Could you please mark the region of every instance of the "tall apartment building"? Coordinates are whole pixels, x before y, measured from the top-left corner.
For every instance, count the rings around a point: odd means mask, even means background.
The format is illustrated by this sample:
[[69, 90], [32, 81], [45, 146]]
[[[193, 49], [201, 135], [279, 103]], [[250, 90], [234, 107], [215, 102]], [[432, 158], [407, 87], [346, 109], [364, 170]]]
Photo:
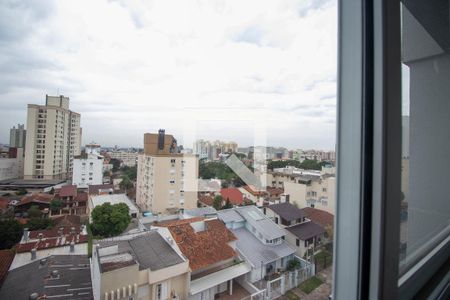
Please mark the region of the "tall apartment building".
[[220, 158], [219, 154], [229, 153], [233, 153], [237, 152], [238, 144], [232, 141], [228, 142], [217, 140], [213, 142], [208, 141], [200, 139], [195, 142], [194, 145], [193, 152], [198, 155], [200, 159], [217, 160]]
[[189, 209], [197, 207], [197, 189], [192, 187], [197, 187], [196, 181], [198, 177], [198, 158], [196, 155], [184, 154], [179, 153], [176, 139], [171, 135], [166, 135], [164, 130], [159, 130], [158, 134], [154, 134], [148, 133], [144, 134], [144, 153], [138, 156], [138, 165], [136, 195], [136, 202], [143, 211], [149, 211], [153, 213], [169, 213], [181, 209]]
[[14, 125], [10, 130], [10, 138], [9, 147], [16, 148], [24, 148], [25, 146], [26, 136], [26, 132], [24, 124], [18, 124], [17, 129]]
[[80, 154], [81, 135], [80, 120], [80, 114], [69, 110], [69, 98], [62, 96], [50, 96], [46, 95], [46, 101], [45, 105], [28, 104], [27, 129], [25, 153], [24, 179], [66, 179], [71, 178], [72, 171], [73, 157]]

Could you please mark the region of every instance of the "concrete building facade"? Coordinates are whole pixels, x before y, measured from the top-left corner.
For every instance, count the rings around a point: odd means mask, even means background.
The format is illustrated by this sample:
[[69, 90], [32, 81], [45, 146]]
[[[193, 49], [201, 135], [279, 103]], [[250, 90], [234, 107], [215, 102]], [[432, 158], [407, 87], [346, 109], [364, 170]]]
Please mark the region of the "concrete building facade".
[[[14, 152], [14, 155], [11, 155], [7, 158], [0, 158], [0, 181], [8, 179], [15, 179], [22, 178], [23, 176], [24, 159], [23, 154], [23, 148], [10, 148], [10, 154], [12, 152]], [[15, 151], [11, 151], [13, 149]]]
[[144, 153], [138, 156], [138, 165], [136, 191], [136, 201], [141, 210], [155, 213], [169, 213], [181, 209], [189, 209], [197, 207], [197, 198], [198, 158], [196, 155], [183, 154], [179, 153], [176, 140], [172, 135], [166, 135], [164, 130], [160, 130], [158, 134], [145, 133], [144, 138]]
[[24, 173], [24, 179], [66, 179], [71, 178], [73, 167], [73, 157], [80, 154], [81, 135], [80, 120], [80, 114], [69, 110], [69, 98], [62, 96], [47, 96], [45, 105], [28, 104], [27, 127]]
[[95, 145], [86, 145], [86, 152], [81, 155], [74, 157], [73, 164], [73, 169], [72, 184], [76, 185], [80, 188], [88, 188], [89, 185], [98, 185], [103, 183], [103, 164], [104, 158], [98, 152], [99, 146]]

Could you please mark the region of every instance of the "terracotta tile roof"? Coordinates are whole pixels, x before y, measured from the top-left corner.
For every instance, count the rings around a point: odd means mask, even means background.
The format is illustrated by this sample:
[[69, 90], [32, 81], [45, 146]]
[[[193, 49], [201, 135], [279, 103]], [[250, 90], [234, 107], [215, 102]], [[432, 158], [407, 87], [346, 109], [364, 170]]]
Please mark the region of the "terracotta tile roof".
[[64, 215], [52, 219], [54, 223], [54, 226], [59, 228], [60, 227], [66, 226], [71, 227], [77, 227], [81, 226], [81, 220], [80, 216], [74, 215]]
[[76, 197], [77, 195], [77, 186], [75, 185], [64, 185], [66, 186], [62, 186], [59, 192], [59, 196], [62, 197]]
[[[42, 234], [42, 238], [53, 238], [57, 237], [73, 235], [71, 232], [72, 231], [72, 227], [66, 226], [64, 227], [55, 227], [51, 229], [39, 230], [30, 231], [28, 237], [30, 239], [35, 239], [39, 238], [39, 235]], [[81, 233], [81, 226], [76, 227], [74, 226], [75, 235]]]
[[233, 248], [228, 243], [237, 239], [232, 232], [218, 219], [204, 221], [204, 230], [196, 232], [190, 223], [195, 222], [197, 218], [192, 218], [186, 223], [170, 226], [168, 228], [178, 245], [183, 254], [189, 259], [190, 268], [194, 271], [210, 266], [222, 261], [234, 258], [237, 254]]
[[63, 238], [59, 237], [55, 238], [50, 238], [44, 239], [40, 241], [39, 240], [31, 242], [19, 244], [16, 247], [16, 252], [18, 253], [29, 252], [34, 248], [38, 250], [53, 248], [67, 246], [73, 241], [76, 244], [87, 243], [88, 239], [88, 235], [70, 235]]
[[13, 260], [15, 255], [13, 251], [8, 249], [6, 250], [0, 250], [0, 285], [6, 277], [8, 271], [11, 264]]
[[232, 205], [242, 205], [244, 201], [242, 192], [238, 189], [236, 188], [222, 188], [220, 192], [220, 193], [225, 203], [228, 199]]
[[75, 198], [76, 201], [81, 202], [87, 202], [88, 198], [88, 194], [85, 192], [81, 192], [83, 193], [78, 193], [76, 197]]
[[23, 197], [18, 205], [19, 206], [29, 203], [37, 202], [39, 203], [50, 204], [51, 201], [54, 197], [54, 195], [46, 194], [38, 193], [40, 194], [35, 194], [28, 196]]
[[281, 188], [267, 187], [267, 191], [269, 195], [271, 198], [274, 197], [279, 197], [283, 192], [284, 194], [284, 189]]
[[203, 204], [208, 206], [212, 206], [214, 201], [213, 197], [208, 195], [203, 195], [199, 196], [199, 202], [203, 203]]
[[334, 218], [333, 214], [330, 213], [319, 209], [308, 207], [307, 207], [300, 209], [304, 211], [307, 217], [308, 218], [312, 221], [324, 227], [331, 226], [333, 226], [334, 222]]

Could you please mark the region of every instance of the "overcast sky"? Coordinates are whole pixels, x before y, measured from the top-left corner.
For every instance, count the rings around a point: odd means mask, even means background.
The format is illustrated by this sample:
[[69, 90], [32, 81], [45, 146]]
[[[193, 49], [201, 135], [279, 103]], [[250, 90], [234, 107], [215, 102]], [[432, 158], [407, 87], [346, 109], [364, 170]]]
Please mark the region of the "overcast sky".
[[[194, 128], [196, 138], [233, 140], [244, 146], [253, 145], [254, 127], [263, 126], [270, 145], [299, 148], [335, 149], [336, 97], [337, 10], [336, 1], [255, 0], [233, 1], [198, 0], [124, 1], [91, 0], [85, 1], [17, 1], [1, 0], [0, 5], [0, 144], [9, 142], [9, 128], [18, 123], [26, 123], [26, 104], [45, 104], [45, 94], [54, 95], [58, 93], [70, 97], [72, 110], [80, 113], [83, 130], [83, 144], [94, 141], [106, 146], [142, 146], [144, 132], [156, 132], [160, 127], [175, 135], [183, 144], [183, 129]], [[191, 141], [186, 141], [185, 147], [192, 147]]]

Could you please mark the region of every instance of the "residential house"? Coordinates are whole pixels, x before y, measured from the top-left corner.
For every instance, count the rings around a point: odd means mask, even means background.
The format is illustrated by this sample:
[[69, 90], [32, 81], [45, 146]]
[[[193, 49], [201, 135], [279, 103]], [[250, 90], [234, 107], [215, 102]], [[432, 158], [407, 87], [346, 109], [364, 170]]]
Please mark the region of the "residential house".
[[196, 300], [204, 299], [207, 300], [212, 300], [221, 294], [233, 295], [233, 287], [242, 289], [237, 282], [240, 277], [244, 277], [250, 271], [250, 267], [245, 261], [241, 260], [236, 249], [236, 237], [219, 219], [205, 219], [201, 217], [197, 217], [189, 219], [170, 221], [158, 224], [158, 226], [164, 226], [168, 228], [180, 250], [189, 261], [189, 265], [191, 273], [191, 277], [189, 293], [189, 299]]
[[114, 185], [112, 184], [99, 184], [97, 185], [89, 185], [88, 190], [89, 197], [90, 196], [100, 195], [107, 194], [113, 194], [114, 192]]
[[288, 261], [294, 259], [294, 253], [297, 251], [287, 243], [284, 239], [287, 233], [281, 228], [261, 212], [256, 206], [251, 205], [218, 211], [218, 217], [236, 237], [236, 249], [240, 254], [251, 266], [251, 272], [246, 275], [246, 281], [253, 283], [268, 277], [278, 271], [286, 268]]
[[22, 214], [27, 213], [28, 209], [32, 206], [36, 206], [40, 209], [43, 214], [48, 215], [50, 207], [50, 202], [54, 199], [54, 195], [41, 193], [37, 193], [39, 194], [35, 194], [24, 196], [16, 206], [15, 209], [15, 213], [18, 214]]
[[300, 257], [308, 256], [312, 254], [317, 247], [322, 243], [326, 232], [324, 227], [310, 220], [306, 211], [286, 202], [272, 205], [263, 208], [264, 214], [266, 215], [276, 223], [285, 228], [287, 232], [285, 239], [292, 246], [296, 248], [296, 254]]
[[189, 263], [183, 256], [166, 228], [158, 230], [152, 230], [147, 232], [97, 241], [94, 246], [91, 266], [94, 298], [103, 300], [124, 299], [156, 300], [175, 299], [187, 299], [189, 287]]
[[66, 214], [85, 215], [87, 212], [87, 208], [88, 196], [87, 192], [79, 192], [76, 185], [65, 185], [59, 190], [55, 191], [55, 199], [61, 200], [62, 204], [60, 211], [60, 214]]

